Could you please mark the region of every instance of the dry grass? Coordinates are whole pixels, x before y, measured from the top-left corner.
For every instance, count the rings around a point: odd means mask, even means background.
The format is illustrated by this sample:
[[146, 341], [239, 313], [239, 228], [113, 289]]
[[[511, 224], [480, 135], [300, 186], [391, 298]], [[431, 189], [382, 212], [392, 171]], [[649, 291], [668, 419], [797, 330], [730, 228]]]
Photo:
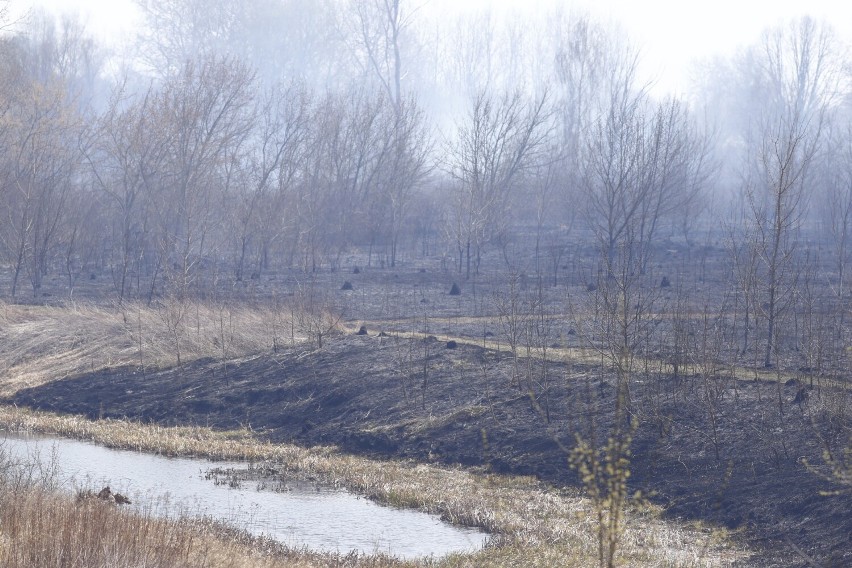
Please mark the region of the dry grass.
[[0, 395], [9, 395], [18, 390], [76, 374], [125, 365], [159, 368], [204, 357], [236, 358], [306, 340], [301, 319], [286, 309], [255, 308], [247, 306], [223, 306], [193, 302], [164, 304], [153, 308], [140, 304], [125, 304], [121, 307], [74, 304], [59, 307], [14, 305], [0, 302]]
[[0, 444], [0, 566], [7, 568], [194, 568], [385, 567], [410, 566], [414, 564], [381, 555], [340, 554], [289, 548], [282, 544], [210, 521], [182, 515], [160, 503], [148, 504], [141, 509], [128, 510], [98, 498], [90, 490], [73, 495], [57, 493], [56, 469], [53, 464], [41, 465], [11, 458]]
[[[290, 445], [274, 445], [258, 441], [247, 431], [224, 433], [201, 428], [165, 428], [122, 421], [94, 421], [0, 406], [0, 425], [10, 429], [46, 432], [86, 439], [114, 447], [158, 452], [170, 455], [191, 455], [222, 459], [246, 459], [269, 462], [276, 468], [294, 474], [319, 478], [369, 496], [382, 502], [436, 513], [456, 524], [481, 527], [495, 534], [495, 545], [477, 553], [447, 557], [437, 564], [445, 566], [590, 566], [596, 563], [595, 517], [590, 501], [575, 491], [554, 489], [527, 477], [508, 477], [402, 461], [375, 461], [339, 453], [331, 448], [302, 448]], [[662, 521], [655, 510], [644, 508], [629, 513], [619, 562], [632, 566], [724, 566], [747, 555], [732, 545], [727, 535], [720, 531]]]
[[[170, 428], [113, 420], [98, 421], [0, 406], [0, 427], [81, 438], [112, 447], [177, 455], [270, 462], [276, 469], [337, 484], [385, 503], [433, 512], [456, 524], [481, 527], [495, 535], [494, 545], [476, 553], [450, 556], [430, 564], [441, 566], [591, 566], [597, 562], [595, 519], [590, 502], [574, 491], [558, 490], [526, 477], [507, 477], [402, 461], [379, 462], [338, 453], [334, 448], [305, 448], [261, 442], [251, 431], [217, 432], [204, 428]], [[127, 304], [122, 308], [75, 304], [61, 307], [27, 307], [0, 304], [0, 395], [79, 373], [126, 365], [160, 367], [203, 357], [236, 358], [308, 338], [310, 325], [286, 311], [195, 304], [165, 305], [155, 308]], [[393, 566], [401, 563], [382, 557], [344, 557], [291, 551], [252, 540], [184, 521], [175, 523], [72, 500], [37, 488], [13, 491], [0, 486], [0, 566]], [[619, 561], [630, 566], [724, 566], [745, 555], [721, 532], [659, 520], [659, 512], [646, 509], [630, 512]]]
[[18, 487], [0, 484], [0, 564], [6, 568], [134, 568], [186, 568], [243, 567], [270, 568], [332, 566], [402, 566], [410, 564], [383, 557], [372, 558], [295, 550], [206, 523], [188, 519], [166, 520], [154, 510], [138, 513], [127, 511], [97, 499], [76, 499], [37, 487]]

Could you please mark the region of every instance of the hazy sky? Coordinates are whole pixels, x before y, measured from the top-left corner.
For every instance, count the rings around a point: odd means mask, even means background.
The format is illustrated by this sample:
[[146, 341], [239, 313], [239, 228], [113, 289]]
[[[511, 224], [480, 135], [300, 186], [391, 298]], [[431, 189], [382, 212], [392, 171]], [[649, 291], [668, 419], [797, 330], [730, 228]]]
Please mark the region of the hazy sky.
[[587, 0], [579, 3], [588, 7], [590, 12], [619, 21], [643, 50], [646, 71], [658, 76], [661, 84], [673, 89], [683, 88], [686, 84], [692, 61], [717, 54], [730, 55], [739, 47], [758, 41], [763, 30], [804, 15], [827, 20], [835, 29], [839, 38], [848, 43], [852, 42], [852, 3], [848, 0]]
[[[555, 5], [587, 11], [602, 18], [618, 21], [642, 50], [645, 72], [656, 77], [659, 91], [682, 90], [688, 83], [688, 74], [692, 60], [717, 54], [730, 55], [739, 46], [754, 42], [765, 28], [804, 14], [826, 19], [833, 25], [841, 38], [852, 44], [852, 3], [848, 0], [531, 0], [421, 0], [431, 8], [450, 11], [473, 10], [488, 6], [503, 10], [543, 10]], [[133, 37], [132, 0], [11, 0], [18, 8], [31, 4], [42, 5], [50, 8], [74, 10], [91, 19], [91, 28], [115, 41]]]

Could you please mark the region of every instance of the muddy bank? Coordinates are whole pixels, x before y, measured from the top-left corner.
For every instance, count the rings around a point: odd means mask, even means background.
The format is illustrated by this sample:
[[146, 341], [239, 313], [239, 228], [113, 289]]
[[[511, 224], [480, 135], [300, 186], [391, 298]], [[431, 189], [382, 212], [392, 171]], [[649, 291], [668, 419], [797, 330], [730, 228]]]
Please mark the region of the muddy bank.
[[[349, 452], [487, 467], [494, 471], [531, 474], [556, 483], [576, 483], [561, 445], [573, 447], [575, 432], [589, 437], [591, 426], [605, 434], [615, 389], [606, 371], [577, 364], [551, 363], [546, 371], [514, 366], [510, 356], [459, 343], [453, 350], [435, 339], [401, 339], [371, 335], [336, 337], [318, 351], [298, 350], [228, 362], [205, 360], [153, 373], [129, 367], [67, 378], [16, 393], [8, 402], [40, 409], [98, 417], [128, 418], [167, 425], [197, 424], [226, 429], [247, 425], [271, 441], [293, 441], [303, 444], [334, 444]], [[796, 402], [802, 385], [716, 379], [637, 376], [632, 389], [632, 408], [641, 422], [633, 443], [632, 484], [668, 507], [672, 515], [718, 523], [741, 532], [751, 545], [765, 549], [765, 565], [805, 565], [793, 546], [827, 565], [852, 565], [852, 495], [825, 497], [819, 492], [833, 488], [801, 464], [802, 457], [819, 464], [825, 444], [836, 448], [849, 441], [849, 394], [816, 388]]]

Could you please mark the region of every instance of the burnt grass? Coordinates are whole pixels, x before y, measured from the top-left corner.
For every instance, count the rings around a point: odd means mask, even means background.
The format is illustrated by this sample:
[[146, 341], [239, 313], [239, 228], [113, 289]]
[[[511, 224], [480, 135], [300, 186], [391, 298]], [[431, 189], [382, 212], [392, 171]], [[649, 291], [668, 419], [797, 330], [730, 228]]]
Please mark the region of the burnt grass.
[[[565, 451], [575, 445], [575, 435], [604, 437], [610, 426], [615, 391], [613, 375], [602, 367], [553, 362], [547, 368], [547, 385], [540, 369], [512, 384], [513, 364], [510, 355], [460, 341], [453, 349], [434, 337], [405, 338], [369, 331], [367, 335], [344, 334], [328, 338], [320, 350], [304, 346], [234, 361], [202, 360], [155, 372], [125, 367], [66, 378], [20, 392], [5, 402], [62, 413], [82, 414], [91, 418], [124, 418], [166, 425], [202, 425], [220, 429], [249, 427], [267, 440], [308, 445], [331, 444], [351, 453], [480, 467], [494, 472], [533, 475], [556, 484], [577, 484]], [[823, 566], [852, 566], [852, 495], [822, 495], [837, 488], [801, 463], [803, 458], [819, 468], [824, 450], [848, 446], [850, 393], [831, 387], [803, 388], [796, 380], [786, 383], [637, 373], [631, 384], [631, 408], [639, 423], [632, 445], [631, 485], [665, 507], [668, 516], [726, 526], [758, 552], [758, 566], [808, 566], [807, 557]]]
[[[342, 259], [341, 269], [307, 274], [291, 268], [242, 282], [228, 293], [234, 301], [276, 306], [297, 302], [307, 293], [331, 312], [340, 313], [350, 332], [324, 338], [322, 349], [301, 345], [234, 361], [205, 359], [166, 369], [114, 368], [61, 379], [15, 393], [6, 403], [93, 418], [123, 418], [164, 425], [198, 425], [221, 429], [247, 427], [269, 441], [332, 445], [355, 454], [461, 465], [501, 473], [532, 475], [558, 485], [578, 485], [567, 456], [578, 435], [602, 444], [612, 427], [616, 377], [602, 365], [549, 361], [546, 369], [519, 359], [516, 368], [509, 353], [482, 348], [483, 340], [505, 342], [494, 299], [506, 294], [506, 270], [499, 259], [488, 260], [489, 271], [466, 280], [439, 258], [406, 261], [397, 267], [370, 267], [362, 256]], [[769, 381], [730, 377], [726, 370], [714, 377], [684, 376], [639, 371], [630, 378], [630, 410], [639, 421], [632, 445], [630, 486], [665, 508], [667, 516], [725, 527], [758, 554], [745, 563], [750, 566], [852, 566], [852, 491], [831, 496], [824, 493], [844, 489], [827, 479], [823, 453], [852, 447], [852, 392], [832, 382]], [[722, 242], [702, 246], [663, 245], [649, 282], [671, 275], [674, 285], [659, 289], [656, 311], [674, 310], [679, 296], [695, 306], [723, 304], [727, 256]], [[583, 346], [572, 327], [568, 304], [587, 297], [597, 266], [593, 252], [577, 246], [547, 275], [543, 290], [552, 322], [549, 335], [559, 347]], [[103, 275], [80, 282], [73, 296], [96, 301], [109, 293]], [[845, 377], [852, 362], [842, 346], [834, 366], [820, 371], [833, 377]], [[759, 361], [759, 341], [755, 340], [752, 354], [743, 357], [730, 345], [720, 355], [723, 361]], [[784, 345], [784, 369], [804, 368], [797, 346]], [[70, 295], [58, 278], [49, 281], [43, 302]], [[458, 339], [454, 349], [429, 333]], [[394, 331], [419, 331], [416, 338], [398, 337]], [[457, 282], [461, 294], [448, 294]], [[737, 345], [735, 331], [727, 342]], [[367, 335], [355, 335], [363, 325]]]

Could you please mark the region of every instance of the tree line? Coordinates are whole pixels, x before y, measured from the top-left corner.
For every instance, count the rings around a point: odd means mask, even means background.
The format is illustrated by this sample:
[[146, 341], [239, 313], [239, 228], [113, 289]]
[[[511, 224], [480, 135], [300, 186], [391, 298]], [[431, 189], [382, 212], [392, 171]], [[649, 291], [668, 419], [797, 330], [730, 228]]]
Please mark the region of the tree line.
[[[78, 20], [35, 15], [25, 22], [3, 27], [0, 93], [0, 250], [11, 275], [8, 293], [15, 297], [26, 284], [37, 294], [47, 273], [62, 273], [71, 291], [80, 276], [96, 270], [110, 273], [117, 298], [191, 293], [205, 274], [238, 282], [280, 267], [336, 268], [348, 250], [365, 250], [369, 261], [390, 265], [421, 250], [444, 255], [466, 279], [478, 274], [486, 251], [500, 251], [507, 263], [518, 235], [533, 236], [526, 270], [544, 272], [543, 254], [580, 240], [594, 246], [609, 273], [620, 254], [644, 274], [661, 239], [675, 235], [689, 242], [699, 226], [725, 231], [745, 318], [766, 320], [769, 339], [796, 289], [803, 227], [815, 227], [830, 245], [841, 291], [848, 257], [849, 161], [850, 136], [848, 67], [842, 45], [828, 25], [806, 18], [770, 30], [735, 56], [706, 64], [694, 95], [658, 97], [639, 73], [640, 51], [617, 29], [582, 15], [550, 13], [538, 39], [519, 33], [531, 20], [499, 20], [483, 13], [435, 22], [416, 4], [402, 0], [362, 2], [261, 2], [236, 12], [228, 2], [182, 2], [140, 2], [144, 21], [131, 58], [105, 52]], [[764, 348], [769, 364], [771, 338]]]

